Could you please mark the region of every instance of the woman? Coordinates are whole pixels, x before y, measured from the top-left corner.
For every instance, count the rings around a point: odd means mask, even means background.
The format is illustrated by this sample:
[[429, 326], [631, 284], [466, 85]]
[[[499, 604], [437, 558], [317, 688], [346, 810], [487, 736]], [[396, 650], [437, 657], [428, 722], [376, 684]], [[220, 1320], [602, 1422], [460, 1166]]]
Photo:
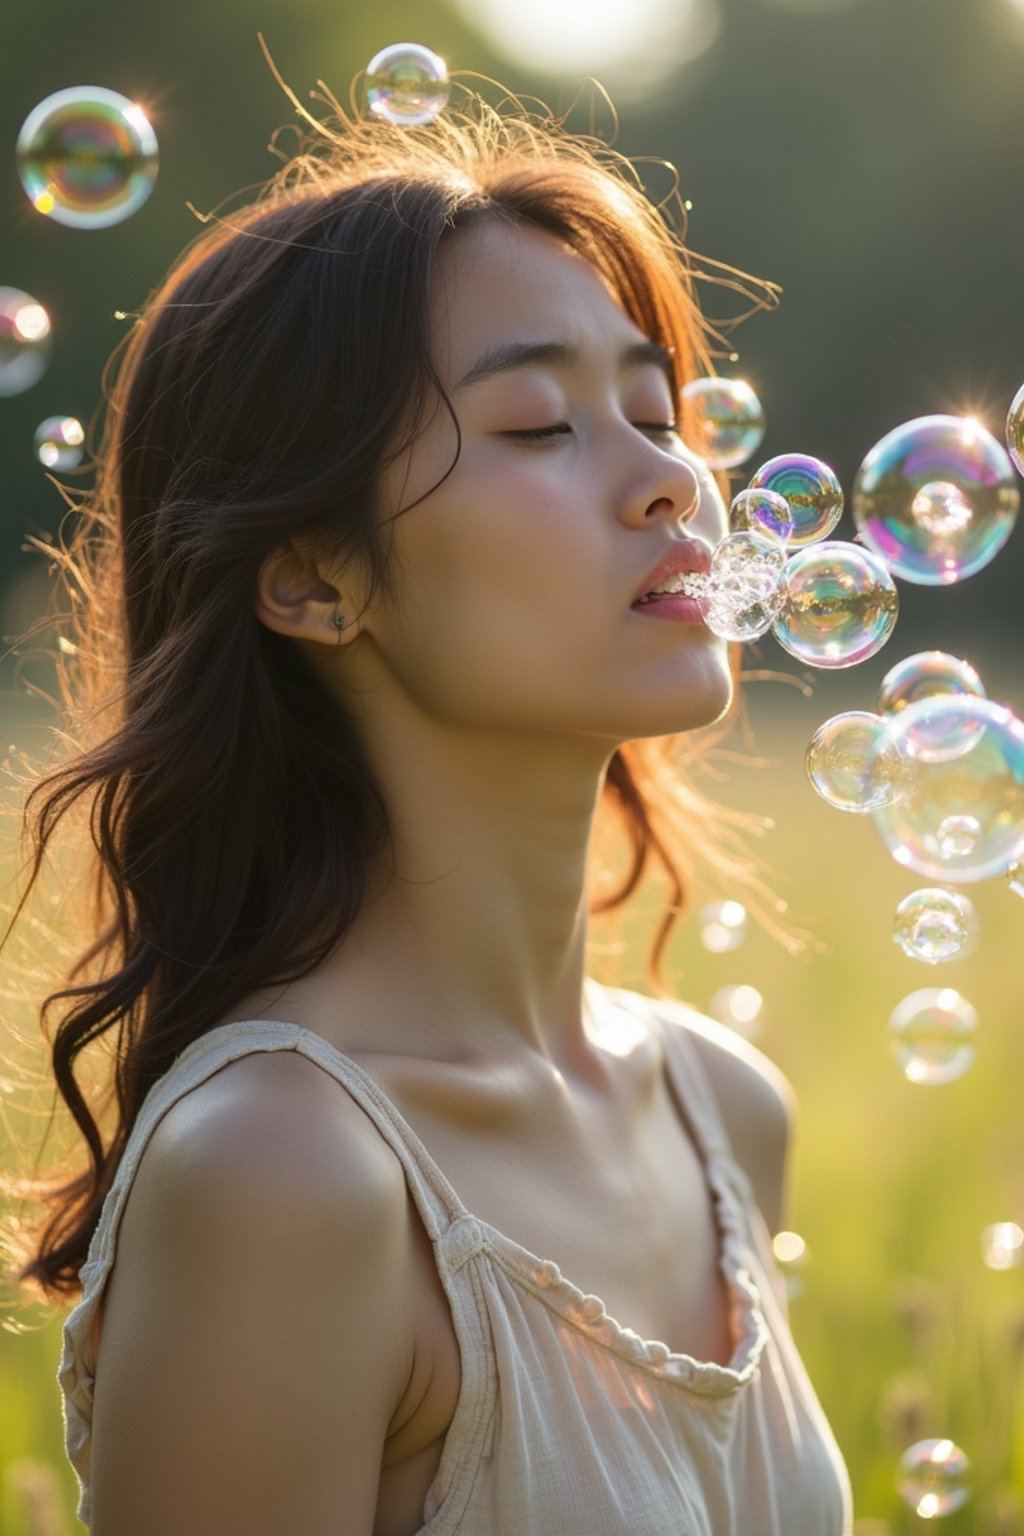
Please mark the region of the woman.
[[[66, 559], [81, 579], [76, 686], [95, 744], [39, 788], [38, 846], [78, 800], [91, 804], [105, 927], [80, 966], [53, 1049], [55, 1078], [88, 1141], [94, 1166], [50, 1196], [56, 1211], [19, 1279], [73, 1299], [60, 1372], [69, 1454], [83, 1486], [80, 1514], [98, 1536], [412, 1536], [412, 1532], [838, 1536], [851, 1528], [847, 1473], [789, 1334], [769, 1233], [781, 1224], [791, 1091], [762, 1054], [678, 1003], [600, 986], [586, 975], [587, 913], [628, 897], [653, 853], [674, 883], [653, 966], [682, 901], [679, 849], [714, 850], [716, 830], [679, 777], [680, 735], [723, 718], [734, 694], [729, 648], [702, 625], [692, 586], [727, 524], [719, 487], [681, 432], [680, 387], [710, 365], [685, 251], [616, 155], [525, 115], [497, 115], [479, 103], [415, 133], [357, 120], [285, 169], [264, 199], [205, 231], [144, 309], [119, 370], [93, 507]], [[71, 1073], [78, 1052], [116, 1028], [116, 1113], [105, 1141]], [[599, 865], [598, 827], [610, 812], [626, 830], [632, 862], [617, 885]], [[720, 867], [744, 873], [725, 843]]]

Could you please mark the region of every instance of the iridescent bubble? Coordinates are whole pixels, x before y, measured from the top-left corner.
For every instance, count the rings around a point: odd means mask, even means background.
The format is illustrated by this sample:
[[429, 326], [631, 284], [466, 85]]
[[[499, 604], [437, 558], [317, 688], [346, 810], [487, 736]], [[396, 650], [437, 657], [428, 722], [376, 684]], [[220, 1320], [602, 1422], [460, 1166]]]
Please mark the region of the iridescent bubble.
[[969, 1002], [952, 988], [926, 988], [910, 993], [894, 1009], [889, 1021], [890, 1042], [907, 1080], [918, 1084], [939, 1085], [959, 1079], [969, 1068], [975, 1059], [972, 1038], [978, 1022], [976, 1012]]
[[51, 325], [46, 310], [28, 294], [16, 288], [0, 286], [0, 396], [12, 396], [27, 390], [41, 378], [49, 362], [51, 347]]
[[811, 1255], [805, 1240], [797, 1233], [790, 1231], [780, 1231], [772, 1238], [772, 1252], [780, 1271], [784, 1277], [788, 1299], [795, 1300], [804, 1293], [806, 1286], [806, 1274], [810, 1265]]
[[45, 419], [36, 430], [34, 438], [36, 456], [45, 467], [62, 471], [75, 468], [80, 464], [83, 456], [84, 430], [80, 422], [74, 417], [51, 416]]
[[934, 695], [910, 704], [889, 723], [888, 738], [907, 760], [907, 782], [899, 800], [872, 811], [874, 822], [893, 858], [902, 865], [941, 882], [967, 883], [1000, 875], [1024, 858], [1024, 725], [1007, 707], [969, 695]]
[[806, 749], [805, 768], [813, 788], [831, 805], [846, 812], [863, 813], [890, 802], [901, 793], [906, 775], [906, 765], [902, 754], [888, 739], [885, 722], [877, 715], [863, 711], [850, 711], [831, 718], [818, 728]]
[[800, 549], [788, 560], [782, 583], [783, 604], [772, 631], [785, 650], [810, 665], [823, 668], [843, 668], [862, 662], [880, 649], [889, 636], [898, 616], [899, 600], [896, 587], [884, 564], [875, 556], [853, 544], [835, 540]]
[[692, 379], [682, 390], [683, 399], [695, 406], [698, 435], [694, 447], [711, 469], [728, 469], [743, 463], [759, 446], [765, 434], [765, 417], [762, 405], [752, 388], [744, 381], [718, 377]]
[[908, 957], [934, 964], [954, 958], [963, 952], [976, 921], [973, 905], [966, 896], [937, 887], [929, 887], [914, 891], [899, 903], [894, 920], [893, 937]]
[[936, 694], [966, 694], [983, 698], [987, 696], [982, 680], [973, 666], [965, 660], [937, 650], [914, 653], [898, 663], [886, 673], [879, 690], [878, 708], [884, 714], [897, 714], [909, 704]]
[[48, 96], [29, 113], [19, 133], [16, 149], [19, 176], [35, 209], [59, 223], [79, 229], [105, 228], [120, 222], [136, 212], [151, 194], [158, 170], [157, 138], [142, 108], [119, 93], [99, 87], [85, 86], [65, 89]]
[[431, 122], [444, 109], [451, 91], [445, 61], [426, 46], [410, 43], [399, 43], [388, 46], [376, 54], [367, 66], [366, 75], [367, 103], [371, 114], [395, 126], [414, 126]]
[[1024, 1230], [1015, 1222], [1000, 1222], [988, 1226], [981, 1232], [982, 1258], [987, 1267], [997, 1270], [1005, 1270], [1021, 1266], [1024, 1262]]
[[1006, 424], [1006, 440], [1010, 456], [1020, 474], [1024, 476], [1024, 383], [1014, 397], [1008, 412]]
[[924, 585], [950, 584], [968, 577], [986, 565], [1002, 548], [1012, 529], [1019, 507], [1019, 493], [1012, 465], [1003, 446], [974, 419], [935, 414], [910, 421], [888, 433], [869, 452], [856, 475], [851, 501], [853, 515], [864, 544], [877, 553], [897, 576]]
[[702, 908], [698, 916], [698, 921], [701, 943], [706, 950], [715, 953], [731, 952], [742, 944], [746, 936], [748, 918], [746, 910], [741, 903], [734, 899], [709, 904]]
[[839, 522], [843, 508], [843, 492], [834, 470], [813, 456], [790, 453], [774, 457], [761, 466], [750, 481], [750, 489], [766, 489], [783, 496], [789, 504], [794, 524], [789, 540], [791, 547], [803, 546], [827, 537]]
[[762, 1032], [764, 1000], [758, 989], [748, 984], [733, 984], [719, 988], [710, 999], [708, 1011], [713, 1018], [733, 1029], [749, 1040], [756, 1040]]
[[707, 578], [697, 596], [698, 605], [708, 627], [714, 634], [731, 641], [749, 641], [767, 632], [780, 610], [782, 602], [781, 581], [786, 563], [785, 547], [779, 542], [752, 532], [738, 532], [727, 535], [713, 551]]
[[729, 525], [732, 532], [748, 531], [786, 543], [792, 534], [794, 521], [788, 501], [778, 493], [766, 490], [748, 488], [738, 493], [732, 502], [729, 511]]
[[932, 1438], [920, 1441], [909, 1447], [901, 1457], [898, 1491], [905, 1503], [922, 1519], [930, 1519], [947, 1515], [960, 1508], [968, 1501], [969, 1493], [965, 1485], [969, 1464], [966, 1454], [949, 1439]]

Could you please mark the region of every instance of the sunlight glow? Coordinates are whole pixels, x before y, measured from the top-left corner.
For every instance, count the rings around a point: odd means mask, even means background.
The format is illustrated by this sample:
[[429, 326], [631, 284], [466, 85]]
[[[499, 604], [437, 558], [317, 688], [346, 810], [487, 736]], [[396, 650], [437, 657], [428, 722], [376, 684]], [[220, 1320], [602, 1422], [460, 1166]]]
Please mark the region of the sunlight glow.
[[468, 22], [484, 31], [494, 45], [509, 59], [561, 78], [574, 72], [592, 73], [618, 95], [642, 95], [660, 80], [703, 55], [713, 45], [720, 28], [718, 0], [550, 0], [521, 0], [513, 7], [504, 0], [456, 0]]

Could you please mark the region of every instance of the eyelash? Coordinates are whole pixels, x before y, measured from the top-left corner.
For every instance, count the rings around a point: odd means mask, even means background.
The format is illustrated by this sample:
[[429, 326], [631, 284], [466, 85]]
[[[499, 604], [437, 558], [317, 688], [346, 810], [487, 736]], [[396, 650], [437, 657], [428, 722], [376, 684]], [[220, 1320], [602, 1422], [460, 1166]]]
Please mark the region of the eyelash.
[[[572, 431], [568, 423], [559, 423], [549, 427], [509, 431], [506, 435], [520, 439], [538, 441], [551, 439], [558, 435], [564, 435]], [[663, 435], [678, 436], [679, 429], [676, 424], [668, 423], [639, 422], [634, 424], [638, 429], [650, 431]]]

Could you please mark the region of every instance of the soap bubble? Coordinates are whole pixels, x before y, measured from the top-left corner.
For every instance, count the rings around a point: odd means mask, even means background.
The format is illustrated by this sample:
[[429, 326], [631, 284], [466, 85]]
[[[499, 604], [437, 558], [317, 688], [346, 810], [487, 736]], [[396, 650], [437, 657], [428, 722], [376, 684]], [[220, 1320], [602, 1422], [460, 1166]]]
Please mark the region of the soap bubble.
[[977, 670], [965, 660], [937, 650], [914, 653], [895, 665], [884, 677], [880, 686], [878, 701], [879, 710], [886, 714], [897, 714], [909, 704], [936, 694], [968, 694], [983, 698], [988, 696]]
[[773, 491], [749, 488], [738, 493], [732, 502], [729, 511], [729, 525], [732, 532], [748, 531], [786, 543], [793, 531], [794, 521], [789, 504], [784, 497]]
[[16, 395], [28, 389], [41, 378], [49, 362], [51, 346], [51, 325], [46, 310], [28, 294], [16, 288], [0, 286], [0, 396]]
[[733, 899], [709, 904], [702, 908], [698, 915], [698, 921], [701, 943], [706, 950], [715, 953], [731, 952], [739, 947], [746, 937], [747, 925], [747, 912], [740, 902]]
[[905, 1503], [923, 1520], [947, 1515], [963, 1506], [970, 1496], [964, 1482], [969, 1464], [965, 1453], [949, 1439], [932, 1438], [920, 1441], [909, 1447], [901, 1457], [898, 1491]]
[[812, 785], [819, 795], [835, 808], [848, 812], [863, 813], [889, 802], [901, 793], [907, 769], [902, 753], [888, 739], [885, 722], [877, 715], [863, 711], [850, 711], [831, 718], [817, 729], [806, 749], [805, 768]]
[[62, 471], [75, 468], [80, 464], [83, 456], [84, 430], [80, 422], [74, 417], [54, 416], [45, 419], [36, 430], [34, 438], [36, 456], [46, 468]]
[[978, 1023], [976, 1010], [953, 988], [926, 988], [909, 993], [893, 1010], [889, 1022], [890, 1043], [907, 1079], [911, 1082], [928, 1085], [940, 1085], [956, 1080], [966, 1072], [974, 1060], [972, 1037]]
[[889, 637], [898, 613], [899, 601], [896, 587], [884, 564], [875, 556], [853, 544], [835, 540], [800, 549], [788, 560], [782, 583], [783, 604], [772, 630], [780, 645], [796, 658], [820, 668], [843, 668], [862, 662], [879, 650]]
[[804, 1239], [797, 1233], [790, 1231], [779, 1231], [772, 1239], [773, 1255], [785, 1282], [788, 1300], [795, 1300], [805, 1292], [806, 1273], [810, 1263], [810, 1252]]
[[411, 43], [398, 43], [380, 50], [368, 64], [366, 72], [367, 103], [372, 114], [390, 124], [398, 126], [414, 126], [427, 123], [437, 117], [447, 104], [450, 87], [445, 61], [425, 46]]
[[1000, 1222], [987, 1226], [981, 1233], [982, 1254], [984, 1263], [990, 1268], [997, 1270], [1006, 1270], [1024, 1264], [1024, 1230], [1015, 1222]]
[[786, 563], [785, 547], [777, 541], [749, 531], [727, 534], [712, 553], [708, 576], [697, 596], [698, 605], [708, 627], [714, 634], [731, 641], [748, 641], [766, 633], [779, 613], [782, 603], [781, 581]]
[[941, 882], [968, 883], [1001, 874], [1024, 858], [1024, 725], [1007, 707], [968, 695], [934, 695], [911, 704], [890, 721], [887, 736], [907, 761], [907, 781], [900, 799], [872, 811], [876, 827], [895, 861]]
[[750, 489], [765, 489], [784, 496], [790, 507], [794, 523], [788, 542], [793, 546], [803, 546], [827, 537], [839, 522], [843, 508], [843, 492], [834, 471], [821, 461], [811, 456], [788, 452], [770, 459], [758, 469], [750, 482]]
[[746, 984], [734, 984], [720, 987], [709, 1000], [708, 1012], [713, 1018], [735, 1030], [749, 1040], [755, 1040], [760, 1036], [763, 1023], [763, 997], [756, 987]]
[[915, 890], [898, 904], [894, 922], [893, 937], [908, 957], [934, 964], [954, 958], [962, 954], [976, 922], [974, 907], [966, 896], [940, 888], [930, 887]]
[[1014, 863], [1007, 871], [1007, 881], [1011, 890], [1017, 895], [1024, 897], [1024, 864]]
[[1014, 397], [1008, 412], [1006, 427], [1006, 440], [1010, 456], [1021, 475], [1024, 475], [1024, 383]]
[[78, 229], [101, 229], [119, 223], [137, 211], [151, 194], [158, 170], [157, 138], [143, 110], [128, 98], [102, 87], [71, 87], [48, 96], [29, 113], [20, 130], [16, 148], [19, 175], [26, 192], [36, 209], [59, 223]]
[[863, 542], [880, 556], [897, 576], [924, 585], [948, 584], [964, 579], [984, 567], [1001, 550], [1013, 527], [1020, 501], [1014, 470], [1003, 446], [979, 423], [969, 418], [934, 415], [911, 420], [887, 434], [870, 450], [857, 473], [851, 499], [853, 515]]
[[692, 379], [682, 390], [683, 399], [696, 407], [698, 437], [694, 448], [712, 469], [728, 469], [743, 463], [759, 446], [765, 434], [765, 418], [763, 408], [754, 391], [745, 381], [718, 377]]

